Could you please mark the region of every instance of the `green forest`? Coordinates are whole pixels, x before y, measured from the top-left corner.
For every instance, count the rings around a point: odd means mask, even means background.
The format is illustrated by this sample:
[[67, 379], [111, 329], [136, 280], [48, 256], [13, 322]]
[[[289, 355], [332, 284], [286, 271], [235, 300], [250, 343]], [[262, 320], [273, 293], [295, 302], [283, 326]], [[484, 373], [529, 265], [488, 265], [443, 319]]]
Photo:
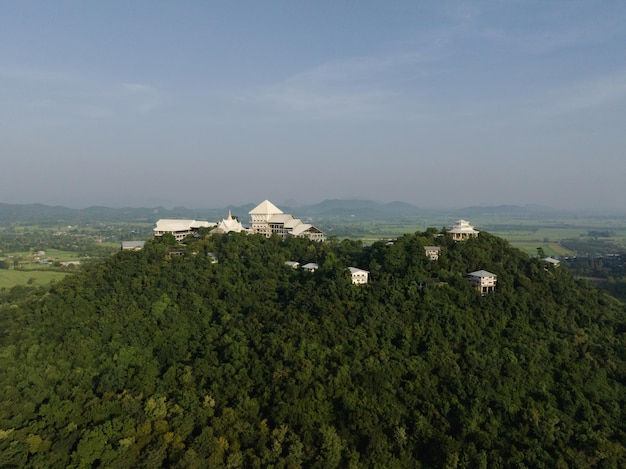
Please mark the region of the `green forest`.
[[[178, 247], [170, 236], [149, 241], [141, 252], [122, 252], [48, 287], [17, 287], [1, 293], [0, 467], [205, 468], [509, 468], [626, 467], [626, 318], [624, 304], [572, 276], [566, 267], [551, 268], [488, 233], [458, 244], [436, 228], [365, 246], [359, 241], [332, 239], [326, 243], [239, 234], [212, 236], [207, 233]], [[465, 274], [482, 268], [498, 275], [497, 290], [484, 296], [472, 288]], [[370, 271], [370, 284], [352, 285], [347, 269], [350, 265]], [[285, 266], [285, 261], [316, 262], [320, 267], [315, 273]], [[439, 259], [431, 262], [423, 252], [426, 245], [440, 245]]]

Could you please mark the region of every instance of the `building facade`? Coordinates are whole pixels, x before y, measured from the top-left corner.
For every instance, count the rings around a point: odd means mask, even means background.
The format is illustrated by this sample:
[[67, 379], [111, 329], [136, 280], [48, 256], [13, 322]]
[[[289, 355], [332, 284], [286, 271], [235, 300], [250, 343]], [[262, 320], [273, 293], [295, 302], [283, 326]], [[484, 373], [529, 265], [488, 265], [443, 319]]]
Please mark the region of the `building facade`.
[[425, 255], [431, 260], [438, 260], [441, 247], [437, 246], [426, 246], [424, 247], [425, 253]]
[[369, 272], [355, 267], [349, 267], [351, 278], [352, 284], [367, 284], [369, 279]]
[[251, 228], [252, 232], [262, 234], [268, 237], [275, 233], [283, 238], [290, 237], [297, 237], [308, 238], [315, 241], [325, 241], [325, 233], [312, 225], [301, 221], [290, 214], [286, 214], [267, 199], [249, 212], [251, 219]]
[[473, 287], [475, 287], [483, 296], [490, 292], [493, 292], [495, 289], [497, 281], [497, 277], [496, 275], [485, 270], [480, 270], [478, 271], [472, 272], [467, 275]]
[[198, 232], [200, 228], [208, 228], [216, 226], [217, 224], [206, 221], [202, 221], [179, 219], [160, 219], [153, 230], [156, 237], [160, 237], [167, 233], [172, 234], [179, 243], [183, 241], [185, 237]]

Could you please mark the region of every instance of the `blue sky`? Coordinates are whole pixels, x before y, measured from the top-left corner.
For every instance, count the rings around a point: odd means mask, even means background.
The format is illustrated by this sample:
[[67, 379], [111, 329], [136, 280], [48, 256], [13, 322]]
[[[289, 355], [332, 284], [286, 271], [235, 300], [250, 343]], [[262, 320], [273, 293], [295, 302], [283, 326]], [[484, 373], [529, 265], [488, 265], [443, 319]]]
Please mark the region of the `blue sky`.
[[1, 2], [0, 9], [0, 144], [2, 171], [0, 202], [67, 205], [222, 207], [269, 199], [278, 204], [289, 199], [310, 204], [330, 198], [364, 198], [384, 201], [402, 200], [423, 207], [461, 207], [470, 205], [539, 204], [572, 209], [623, 209], [626, 194], [626, 1], [392, 1], [268, 1]]

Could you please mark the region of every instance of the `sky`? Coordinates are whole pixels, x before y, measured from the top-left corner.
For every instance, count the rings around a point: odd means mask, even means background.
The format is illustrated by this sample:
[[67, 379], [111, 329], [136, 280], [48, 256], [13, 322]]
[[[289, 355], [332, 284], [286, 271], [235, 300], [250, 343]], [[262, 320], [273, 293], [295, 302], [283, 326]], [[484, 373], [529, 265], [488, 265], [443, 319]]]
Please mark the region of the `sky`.
[[91, 206], [215, 208], [267, 200], [307, 204], [338, 198], [402, 201], [426, 208], [458, 208], [472, 205], [537, 204], [566, 209], [624, 209], [626, 196], [626, 2], [620, 0], [378, 1], [350, 0], [286, 1], [27, 1], [0, 3], [0, 203], [40, 203], [80, 208]]

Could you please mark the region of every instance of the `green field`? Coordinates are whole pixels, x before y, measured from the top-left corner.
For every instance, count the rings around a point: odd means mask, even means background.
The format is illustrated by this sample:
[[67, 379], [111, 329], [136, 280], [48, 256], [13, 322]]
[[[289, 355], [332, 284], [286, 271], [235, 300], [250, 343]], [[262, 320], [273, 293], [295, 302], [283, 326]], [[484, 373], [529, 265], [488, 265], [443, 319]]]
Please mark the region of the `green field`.
[[49, 271], [31, 271], [9, 270], [0, 270], [0, 288], [4, 288], [8, 289], [18, 285], [37, 285], [42, 286], [50, 284], [53, 281], [61, 281], [68, 273]]
[[[593, 252], [601, 252], [606, 245], [608, 253], [615, 248], [626, 249], [626, 219], [580, 218], [540, 218], [536, 219], [490, 218], [473, 218], [468, 221], [477, 229], [505, 239], [513, 246], [531, 255], [536, 255], [539, 247], [549, 256], [574, 256], [578, 253], [569, 246], [585, 244]], [[383, 239], [392, 239], [407, 233], [422, 231], [429, 227], [440, 228], [453, 225], [455, 218], [434, 217], [422, 220], [404, 220], [396, 222], [365, 221], [349, 223], [342, 227], [337, 227], [338, 238], [347, 237], [361, 240], [365, 243], [371, 243]], [[593, 232], [606, 232], [608, 236], [594, 237]]]

